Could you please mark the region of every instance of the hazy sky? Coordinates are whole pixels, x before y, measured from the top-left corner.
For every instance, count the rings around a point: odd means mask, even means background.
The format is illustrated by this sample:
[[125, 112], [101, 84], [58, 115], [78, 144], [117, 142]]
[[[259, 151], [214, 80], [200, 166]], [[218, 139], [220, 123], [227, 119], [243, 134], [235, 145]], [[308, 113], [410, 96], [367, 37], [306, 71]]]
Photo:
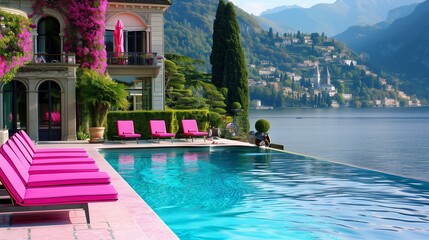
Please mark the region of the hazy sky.
[[310, 7], [316, 4], [321, 3], [332, 3], [336, 1], [337, 0], [229, 0], [239, 7], [249, 13], [253, 13], [254, 15], [258, 15], [262, 12], [268, 9], [274, 8], [280, 6], [285, 6], [298, 5], [302, 7]]

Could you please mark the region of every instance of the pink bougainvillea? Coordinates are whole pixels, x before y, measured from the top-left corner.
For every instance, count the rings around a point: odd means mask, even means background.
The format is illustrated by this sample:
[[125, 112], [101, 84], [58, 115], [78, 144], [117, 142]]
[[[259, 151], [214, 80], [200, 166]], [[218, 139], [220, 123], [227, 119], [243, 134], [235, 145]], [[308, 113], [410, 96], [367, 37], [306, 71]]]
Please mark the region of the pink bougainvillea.
[[65, 31], [65, 37], [64, 50], [67, 52], [71, 52], [76, 54], [76, 60], [82, 67], [89, 68], [101, 73], [105, 73], [107, 65], [106, 63], [107, 55], [104, 43], [105, 21], [105, 15], [107, 7], [107, 0], [65, 0], [58, 4], [58, 2], [48, 2], [45, 0], [33, 0], [33, 9], [36, 11], [31, 15], [42, 14], [41, 9], [45, 7], [50, 8], [54, 8], [63, 13], [67, 24]]
[[11, 80], [15, 75], [18, 69], [22, 66], [27, 62], [31, 60], [32, 56], [32, 44], [30, 31], [30, 21], [24, 17], [4, 12], [0, 12], [0, 15], [3, 22], [2, 23], [7, 30], [0, 34], [0, 80], [6, 82]]

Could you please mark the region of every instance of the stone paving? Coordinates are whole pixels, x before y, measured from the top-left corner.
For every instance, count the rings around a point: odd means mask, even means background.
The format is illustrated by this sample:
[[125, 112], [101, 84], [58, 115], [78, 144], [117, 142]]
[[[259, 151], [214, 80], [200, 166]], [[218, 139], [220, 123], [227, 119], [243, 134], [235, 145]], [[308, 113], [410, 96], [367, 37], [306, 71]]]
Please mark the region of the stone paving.
[[0, 214], [0, 240], [75, 240], [93, 240], [97, 239], [104, 240], [157, 239], [179, 239], [154, 212], [101, 156], [98, 152], [97, 148], [132, 148], [182, 146], [195, 146], [250, 145], [245, 143], [223, 139], [213, 140], [209, 139], [205, 142], [201, 139], [197, 139], [193, 142], [189, 140], [179, 139], [172, 143], [168, 140], [159, 142], [153, 141], [139, 141], [138, 145], [135, 141], [128, 141], [124, 144], [119, 141], [100, 144], [90, 144], [82, 142], [74, 143], [40, 143], [37, 147], [49, 148], [62, 147], [84, 147], [90, 156], [95, 159], [101, 171], [105, 171], [110, 175], [112, 182], [119, 194], [119, 201], [110, 203], [94, 203], [88, 205], [91, 219], [91, 224], [86, 224], [84, 210], [57, 211], [32, 213]]

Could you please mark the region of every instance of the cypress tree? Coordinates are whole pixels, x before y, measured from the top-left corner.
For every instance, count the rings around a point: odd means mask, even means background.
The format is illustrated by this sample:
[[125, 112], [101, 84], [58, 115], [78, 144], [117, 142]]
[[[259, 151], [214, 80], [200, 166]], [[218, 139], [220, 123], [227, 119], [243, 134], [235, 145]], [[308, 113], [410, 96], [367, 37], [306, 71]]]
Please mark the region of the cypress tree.
[[228, 91], [227, 102], [228, 110], [231, 111], [232, 103], [239, 102], [242, 106], [247, 116], [249, 103], [249, 93], [246, 63], [245, 56], [240, 40], [240, 29], [235, 12], [233, 3], [229, 2], [226, 6], [225, 13], [225, 24], [224, 28], [225, 30], [225, 48], [224, 71], [224, 77]]
[[218, 88], [225, 87], [224, 74], [224, 69], [225, 47], [225, 11], [226, 5], [224, 0], [220, 0], [218, 6], [213, 26], [213, 40], [212, 51], [210, 57], [210, 62], [212, 66], [212, 83]]

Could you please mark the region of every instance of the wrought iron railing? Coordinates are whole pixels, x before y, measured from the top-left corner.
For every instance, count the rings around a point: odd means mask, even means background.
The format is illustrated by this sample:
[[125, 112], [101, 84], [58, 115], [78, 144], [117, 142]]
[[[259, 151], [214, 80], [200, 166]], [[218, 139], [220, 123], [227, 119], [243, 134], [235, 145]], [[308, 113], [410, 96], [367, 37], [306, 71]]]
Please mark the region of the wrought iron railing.
[[35, 53], [33, 58], [33, 62], [38, 63], [67, 63], [74, 64], [76, 63], [74, 54], [53, 54], [39, 53]]
[[[151, 66], [157, 64], [157, 53], [135, 52], [108, 52], [107, 55], [107, 64], [112, 65], [147, 65]], [[38, 53], [34, 54], [33, 63], [39, 63], [43, 64], [48, 63], [68, 63], [75, 64], [76, 62], [74, 54], [53, 54]]]
[[107, 53], [107, 63], [110, 65], [156, 65], [157, 60], [156, 53], [133, 52], [132, 52], [111, 52]]

